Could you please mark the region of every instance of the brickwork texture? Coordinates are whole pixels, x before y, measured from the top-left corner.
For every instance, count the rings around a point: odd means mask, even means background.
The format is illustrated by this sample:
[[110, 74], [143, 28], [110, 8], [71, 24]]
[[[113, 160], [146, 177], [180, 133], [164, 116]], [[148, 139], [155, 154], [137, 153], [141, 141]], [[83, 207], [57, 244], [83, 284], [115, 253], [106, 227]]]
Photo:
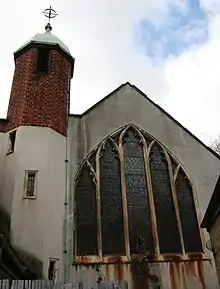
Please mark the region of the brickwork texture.
[[7, 117], [8, 121], [4, 120], [0, 120], [0, 132], [6, 132], [20, 126], [34, 126], [49, 127], [62, 134], [62, 135], [66, 135], [67, 131], [67, 125], [69, 110], [70, 95], [69, 94], [69, 84], [71, 76], [72, 63], [65, 55], [55, 48], [50, 48], [49, 69], [47, 74], [42, 74], [36, 73], [37, 57], [37, 47], [32, 47], [15, 57], [15, 68], [11, 91]]

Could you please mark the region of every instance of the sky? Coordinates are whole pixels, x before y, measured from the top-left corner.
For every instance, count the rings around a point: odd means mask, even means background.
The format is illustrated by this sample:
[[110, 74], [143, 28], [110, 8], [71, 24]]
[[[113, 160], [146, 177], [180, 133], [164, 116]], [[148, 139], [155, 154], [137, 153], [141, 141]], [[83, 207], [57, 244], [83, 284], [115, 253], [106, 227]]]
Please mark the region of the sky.
[[220, 0], [88, 0], [49, 0], [28, 1], [24, 0], [9, 0], [0, 2], [1, 15], [0, 20], [1, 43], [0, 52], [0, 118], [6, 118], [7, 109], [13, 76], [14, 65], [13, 52], [36, 33], [43, 32], [47, 20], [41, 12], [51, 5], [57, 11], [58, 15], [52, 22], [53, 31], [69, 48], [75, 60], [75, 70], [71, 85], [71, 112], [80, 114], [123, 83], [128, 81], [135, 85], [198, 137], [207, 144], [220, 133], [220, 75], [218, 71], [220, 64]]

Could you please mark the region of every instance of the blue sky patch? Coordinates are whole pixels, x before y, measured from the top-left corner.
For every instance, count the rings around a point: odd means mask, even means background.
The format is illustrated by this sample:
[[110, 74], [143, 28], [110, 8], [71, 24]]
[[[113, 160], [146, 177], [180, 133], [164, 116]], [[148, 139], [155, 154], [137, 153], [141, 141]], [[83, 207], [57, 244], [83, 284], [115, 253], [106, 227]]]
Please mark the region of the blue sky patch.
[[184, 0], [187, 2], [185, 7], [179, 7], [171, 5], [169, 11], [168, 17], [158, 25], [153, 23], [146, 19], [142, 19], [139, 23], [138, 27], [137, 40], [138, 44], [142, 47], [147, 55], [152, 58], [166, 58], [170, 56], [177, 56], [181, 54], [184, 50], [188, 49], [193, 46], [202, 44], [208, 40], [208, 20], [205, 11], [201, 8], [199, 4], [199, 0]]

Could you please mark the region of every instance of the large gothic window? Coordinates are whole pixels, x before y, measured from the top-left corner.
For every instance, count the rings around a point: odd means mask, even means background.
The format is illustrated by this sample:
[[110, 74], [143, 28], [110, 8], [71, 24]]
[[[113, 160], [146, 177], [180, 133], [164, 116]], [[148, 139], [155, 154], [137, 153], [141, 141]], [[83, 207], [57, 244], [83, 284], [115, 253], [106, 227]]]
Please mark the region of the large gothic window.
[[125, 256], [129, 257], [134, 254], [152, 254], [157, 257], [175, 254], [181, 255], [199, 253], [203, 251], [194, 198], [193, 188], [190, 181], [181, 166], [173, 156], [160, 144], [146, 133], [135, 126], [128, 126], [107, 138], [87, 157], [76, 176], [75, 203], [76, 237], [76, 250], [77, 256], [95, 256], [101, 258], [107, 256]]

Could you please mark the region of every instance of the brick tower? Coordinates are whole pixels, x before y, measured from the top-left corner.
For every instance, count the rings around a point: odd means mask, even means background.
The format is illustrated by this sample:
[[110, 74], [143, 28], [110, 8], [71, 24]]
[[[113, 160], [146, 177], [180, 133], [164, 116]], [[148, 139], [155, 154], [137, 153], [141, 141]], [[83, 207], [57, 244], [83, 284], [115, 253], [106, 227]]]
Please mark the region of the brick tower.
[[10, 226], [9, 230], [12, 245], [22, 251], [24, 255], [31, 257], [31, 264], [39, 264], [37, 271], [43, 278], [47, 278], [48, 271], [51, 266], [59, 270], [59, 279], [65, 279], [66, 251], [64, 245], [64, 232], [65, 208], [68, 184], [67, 177], [67, 134], [70, 97], [70, 81], [73, 75], [74, 60], [65, 44], [51, 33], [51, 25], [47, 24], [45, 33], [37, 34], [23, 45], [14, 53], [15, 63], [15, 68], [8, 110], [7, 119], [0, 119], [0, 206], [8, 216]]
[[67, 126], [67, 118], [69, 110], [70, 86], [70, 80], [73, 74], [74, 60], [65, 44], [59, 40], [56, 36], [51, 33], [51, 27], [48, 23], [45, 34], [37, 34], [14, 53], [15, 64], [15, 68], [7, 117], [9, 123], [8, 131], [20, 126], [32, 126], [49, 127], [66, 136]]

